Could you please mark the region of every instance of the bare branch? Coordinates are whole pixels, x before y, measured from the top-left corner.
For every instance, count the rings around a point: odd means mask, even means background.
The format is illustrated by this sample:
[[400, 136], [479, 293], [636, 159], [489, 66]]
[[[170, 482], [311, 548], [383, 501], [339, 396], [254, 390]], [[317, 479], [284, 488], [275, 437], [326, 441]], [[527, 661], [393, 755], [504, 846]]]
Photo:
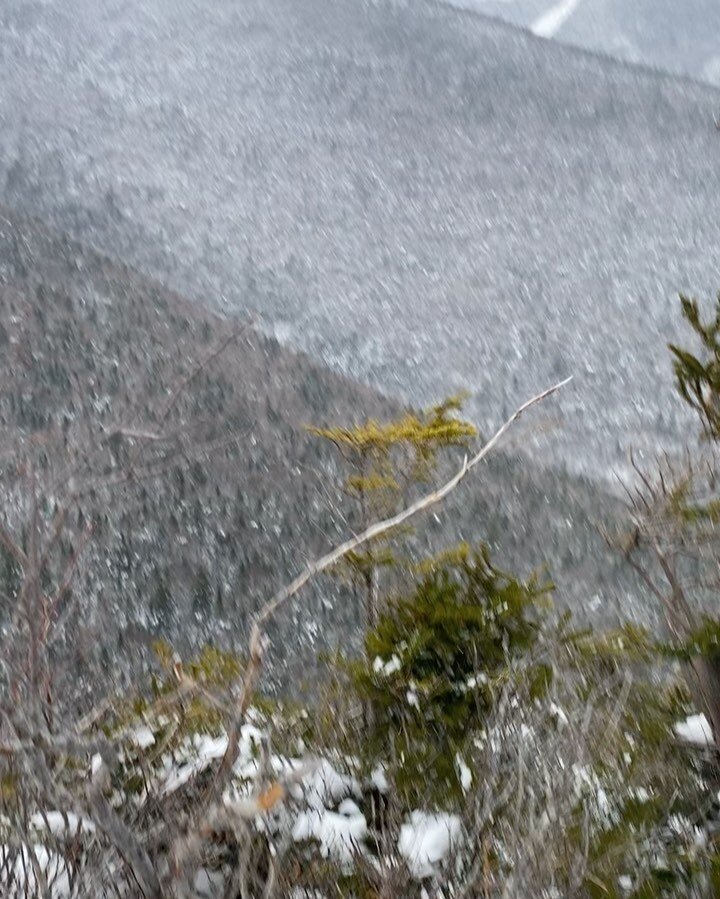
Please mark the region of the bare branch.
[[70, 587], [73, 579], [74, 574], [81, 556], [94, 530], [94, 526], [91, 521], [84, 529], [75, 548], [67, 562], [63, 574], [57, 587], [53, 594], [49, 597], [48, 606], [48, 610], [51, 615], [56, 611], [57, 607]]
[[283, 588], [263, 606], [252, 627], [249, 645], [249, 656], [242, 685], [237, 704], [236, 716], [228, 735], [228, 745], [215, 779], [207, 791], [201, 806], [201, 812], [220, 795], [237, 759], [241, 727], [250, 703], [260, 673], [264, 649], [264, 625], [310, 581], [318, 575], [336, 565], [341, 559], [371, 540], [395, 528], [441, 501], [458, 486], [470, 471], [481, 463], [495, 447], [510, 428], [528, 409], [552, 395], [571, 381], [571, 376], [534, 396], [519, 407], [469, 461], [466, 457], [459, 471], [442, 486], [420, 498], [397, 514], [371, 525], [359, 534], [347, 540], [319, 559], [309, 564], [296, 578]]

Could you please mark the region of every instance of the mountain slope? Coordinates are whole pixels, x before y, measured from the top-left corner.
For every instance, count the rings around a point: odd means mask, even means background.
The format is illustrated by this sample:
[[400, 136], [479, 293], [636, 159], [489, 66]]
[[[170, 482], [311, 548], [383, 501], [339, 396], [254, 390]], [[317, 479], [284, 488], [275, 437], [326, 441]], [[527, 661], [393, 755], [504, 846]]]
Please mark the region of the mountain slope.
[[[146, 477], [136, 463], [137, 484], [97, 493], [84, 514], [97, 516], [96, 533], [84, 560], [82, 587], [75, 592], [79, 615], [69, 619], [66, 646], [77, 664], [100, 653], [114, 661], [118, 645], [133, 653], [154, 634], [163, 634], [186, 649], [206, 638], [243, 648], [248, 617], [262, 600], [306, 563], [348, 533], [347, 512], [338, 490], [341, 469], [327, 447], [308, 437], [303, 424], [357, 421], [370, 415], [386, 418], [399, 412], [397, 405], [250, 331], [188, 383], [163, 429], [188, 435], [170, 461]], [[23, 457], [16, 445], [45, 448], [59, 461], [66, 445], [99, 444], [121, 427], [148, 432], [158, 428], [156, 412], [234, 326], [130, 270], [6, 210], [0, 210], [0, 336], [4, 357], [0, 402], [0, 472], [6, 485]], [[499, 455], [420, 528], [417, 548], [439, 548], [460, 537], [489, 540], [499, 561], [527, 570], [547, 561], [558, 586], [559, 601], [576, 607], [580, 616], [609, 621], [619, 614], [648, 616], [619, 560], [606, 552], [594, 526], [618, 519], [618, 504], [587, 483]], [[334, 581], [325, 581], [278, 621], [274, 634], [276, 654], [307, 675], [318, 650], [352, 638], [358, 610]], [[16, 528], [19, 502], [15, 493], [4, 488], [2, 517]], [[514, 433], [518, 443], [526, 442], [544, 418], [539, 414]], [[3, 580], [2, 595], [12, 592]]]
[[0, 186], [7, 205], [33, 213], [196, 298], [237, 310], [257, 309], [267, 330], [347, 374], [419, 403], [465, 386], [474, 393], [472, 412], [486, 428], [535, 388], [572, 372], [576, 380], [558, 401], [563, 420], [563, 442], [544, 446], [547, 458], [606, 479], [630, 446], [656, 448], [682, 438], [686, 421], [671, 398], [671, 373], [664, 345], [676, 329], [677, 291], [715, 292], [719, 262], [720, 139], [713, 120], [720, 95], [709, 88], [631, 68], [537, 39], [502, 25], [440, 5], [356, 0], [211, 0], [202, 4], [159, 0], [32, 4], [11, 0], [0, 62]]
[[493, 16], [530, 29], [536, 34], [587, 49], [604, 52], [622, 59], [693, 77], [720, 86], [720, 6], [712, 0], [685, 0], [681, 3], [670, 0], [450, 0], [454, 5]]

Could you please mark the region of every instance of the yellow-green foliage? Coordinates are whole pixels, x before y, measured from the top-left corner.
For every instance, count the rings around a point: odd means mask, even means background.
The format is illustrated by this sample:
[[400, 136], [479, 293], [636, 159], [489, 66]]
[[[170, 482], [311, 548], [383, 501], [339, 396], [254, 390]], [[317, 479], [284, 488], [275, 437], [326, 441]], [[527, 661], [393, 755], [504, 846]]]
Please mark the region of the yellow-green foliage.
[[[585, 708], [592, 708], [594, 718], [603, 723], [594, 745], [592, 769], [606, 795], [612, 811], [594, 827], [589, 839], [589, 873], [585, 886], [589, 897], [611, 897], [615, 899], [702, 895], [694, 891], [694, 877], [708, 874], [708, 853], [694, 845], [692, 837], [676, 832], [672, 820], [692, 819], [703, 802], [704, 781], [674, 736], [674, 725], [691, 711], [689, 691], [681, 680], [674, 680], [667, 670], [668, 648], [642, 628], [627, 625], [598, 635], [588, 630], [569, 635], [564, 644], [566, 654], [562, 675], [572, 684]], [[618, 878], [620, 874], [632, 877], [633, 891], [629, 894], [619, 886]], [[663, 843], [662, 862], [657, 857], [658, 839]], [[578, 830], [577, 840], [586, 839]]]
[[[171, 644], [158, 640], [153, 646], [159, 669], [150, 679], [149, 689], [140, 694], [119, 698], [106, 713], [98, 725], [109, 738], [121, 739], [141, 727], [149, 727], [155, 738], [155, 744], [145, 749], [135, 748], [131, 739], [125, 739], [127, 759], [120, 772], [123, 790], [128, 794], [142, 789], [146, 770], [150, 770], [168, 752], [172, 753], [197, 734], [219, 735], [227, 729], [232, 714], [231, 689], [239, 680], [244, 670], [244, 661], [237, 656], [210, 645], [203, 646], [197, 656], [187, 661], [181, 661]], [[291, 702], [283, 702], [258, 694], [253, 697], [253, 723], [264, 722], [273, 735], [273, 745], [276, 751], [292, 755], [313, 737], [313, 718], [300, 706]]]
[[[421, 413], [407, 412], [395, 420], [385, 423], [370, 420], [352, 427], [310, 427], [309, 432], [336, 445], [349, 468], [345, 484], [346, 493], [355, 501], [356, 525], [359, 529], [396, 512], [403, 502], [409, 501], [413, 487], [428, 481], [437, 463], [441, 451], [455, 447], [464, 447], [478, 434], [475, 427], [455, 415], [462, 407], [463, 397], [458, 395]], [[348, 556], [338, 570], [357, 586], [361, 584], [368, 594], [367, 616], [368, 624], [374, 619], [377, 609], [373, 576], [381, 569], [387, 569], [397, 565], [399, 560], [394, 550], [400, 536], [413, 530], [406, 526], [366, 544], [363, 550]]]
[[183, 663], [170, 644], [160, 640], [153, 643], [153, 650], [164, 674], [163, 687], [157, 686], [160, 691], [177, 680], [174, 668], [179, 664], [186, 675], [198, 684], [223, 688], [228, 687], [238, 679], [244, 668], [243, 661], [236, 655], [220, 649], [209, 644], [205, 644], [197, 657]]
[[702, 616], [697, 626], [680, 645], [675, 647], [676, 653], [681, 659], [688, 660], [694, 657], [701, 657], [711, 660], [720, 658], [720, 621], [716, 618], [712, 618], [708, 616]]
[[346, 490], [355, 497], [365, 497], [369, 494], [394, 494], [402, 490], [404, 483], [426, 480], [432, 471], [439, 451], [445, 448], [463, 446], [477, 436], [477, 429], [471, 424], [453, 415], [462, 408], [463, 397], [455, 396], [421, 413], [408, 412], [392, 422], [380, 423], [372, 419], [353, 427], [309, 427], [309, 433], [333, 442], [354, 469], [346, 481]]
[[14, 806], [17, 794], [17, 778], [13, 773], [0, 773], [0, 810]]
[[359, 454], [387, 452], [400, 445], [411, 446], [431, 459], [440, 447], [463, 445], [469, 440], [477, 436], [477, 429], [468, 422], [456, 418], [451, 414], [462, 409], [464, 397], [458, 394], [420, 414], [409, 412], [391, 422], [382, 424], [372, 419], [356, 427], [310, 427], [309, 432], [331, 441], [340, 447]]

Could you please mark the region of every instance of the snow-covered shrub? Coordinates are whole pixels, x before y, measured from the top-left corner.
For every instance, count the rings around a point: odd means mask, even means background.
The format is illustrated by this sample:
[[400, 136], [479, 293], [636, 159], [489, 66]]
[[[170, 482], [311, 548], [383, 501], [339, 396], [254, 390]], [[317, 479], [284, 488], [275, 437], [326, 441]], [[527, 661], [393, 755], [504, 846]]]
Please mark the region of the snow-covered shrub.
[[[688, 713], [688, 693], [668, 669], [665, 651], [645, 633], [629, 626], [601, 635], [572, 629], [570, 618], [539, 614], [532, 603], [517, 603], [516, 644], [507, 637], [512, 618], [499, 616], [506, 629], [478, 625], [478, 617], [442, 607], [444, 595], [456, 601], [462, 590], [438, 591], [438, 578], [425, 578], [418, 592], [390, 607], [368, 639], [368, 657], [350, 668], [350, 686], [336, 692], [327, 719], [338, 744], [357, 755], [364, 771], [381, 768], [388, 785], [380, 815], [369, 815], [365, 843], [380, 861], [392, 855], [388, 878], [403, 866], [425, 883], [466, 895], [499, 896], [709, 896], [715, 861], [707, 818], [713, 779], [676, 740], [675, 724]], [[421, 859], [409, 860], [400, 850], [408, 845], [408, 826], [430, 815], [453, 821], [451, 847], [439, 865], [425, 867]], [[486, 638], [484, 657], [478, 652], [480, 634]], [[380, 650], [379, 636], [392, 637]]]

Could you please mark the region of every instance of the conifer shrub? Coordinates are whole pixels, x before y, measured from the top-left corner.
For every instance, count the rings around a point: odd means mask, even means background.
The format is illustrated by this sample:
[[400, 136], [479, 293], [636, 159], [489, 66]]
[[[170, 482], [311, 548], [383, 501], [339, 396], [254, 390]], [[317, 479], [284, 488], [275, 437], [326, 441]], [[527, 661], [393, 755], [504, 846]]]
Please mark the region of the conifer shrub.
[[[362, 658], [344, 663], [351, 689], [369, 712], [368, 750], [372, 755], [383, 749], [397, 760], [398, 789], [409, 797], [420, 790], [423, 799], [462, 795], [456, 758], [467, 742], [468, 735], [479, 730], [492, 703], [492, 680], [504, 670], [511, 659], [532, 650], [549, 605], [551, 585], [536, 574], [525, 580], [498, 569], [491, 561], [487, 547], [464, 544], [425, 564], [411, 592], [389, 599], [375, 627], [367, 633]], [[539, 690], [546, 674], [541, 665], [531, 671], [536, 686]]]

